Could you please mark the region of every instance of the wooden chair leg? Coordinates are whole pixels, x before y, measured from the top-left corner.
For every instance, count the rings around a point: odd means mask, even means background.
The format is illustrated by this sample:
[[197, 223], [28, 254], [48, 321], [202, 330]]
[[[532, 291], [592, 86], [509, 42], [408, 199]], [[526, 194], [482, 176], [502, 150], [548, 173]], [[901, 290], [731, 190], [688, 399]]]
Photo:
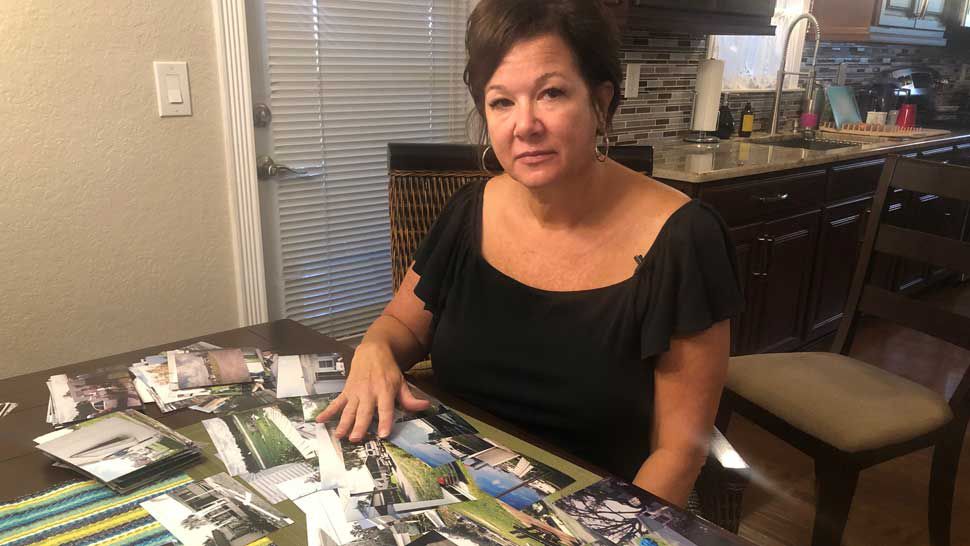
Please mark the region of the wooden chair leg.
[[930, 542], [932, 546], [950, 546], [950, 538], [953, 497], [957, 472], [963, 441], [967, 426], [967, 418], [949, 424], [942, 440], [934, 448], [929, 491], [929, 520]]
[[812, 546], [840, 546], [843, 533], [847, 522], [852, 500], [858, 480], [858, 470], [844, 468], [840, 465], [829, 462], [816, 461], [815, 468], [816, 489], [817, 493], [816, 513], [812, 538]]

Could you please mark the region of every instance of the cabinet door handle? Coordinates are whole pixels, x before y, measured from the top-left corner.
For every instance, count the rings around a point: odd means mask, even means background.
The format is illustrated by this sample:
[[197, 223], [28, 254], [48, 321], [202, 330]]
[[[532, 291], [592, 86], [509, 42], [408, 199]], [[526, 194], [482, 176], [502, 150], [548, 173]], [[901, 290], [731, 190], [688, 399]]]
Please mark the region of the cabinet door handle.
[[760, 250], [758, 269], [751, 274], [756, 277], [763, 278], [767, 277], [771, 259], [771, 246], [774, 241], [773, 238], [766, 236], [759, 236], [757, 239], [758, 246], [757, 250]]
[[862, 243], [864, 240], [871, 211], [871, 208], [866, 208], [860, 216], [860, 224], [857, 238], [859, 243]]
[[763, 204], [778, 203], [786, 200], [790, 197], [788, 193], [777, 193], [773, 195], [768, 195], [752, 196], [752, 199], [756, 200]]

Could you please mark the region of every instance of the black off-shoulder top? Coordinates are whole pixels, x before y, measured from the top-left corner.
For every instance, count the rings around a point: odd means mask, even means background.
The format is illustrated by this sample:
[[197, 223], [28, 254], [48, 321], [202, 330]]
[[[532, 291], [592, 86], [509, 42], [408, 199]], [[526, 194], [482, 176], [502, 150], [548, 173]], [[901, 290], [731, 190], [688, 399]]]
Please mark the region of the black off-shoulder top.
[[486, 182], [468, 184], [455, 193], [418, 249], [413, 267], [420, 278], [414, 291], [433, 315], [430, 353], [437, 384], [468, 401], [630, 481], [650, 452], [655, 360], [670, 347], [671, 336], [700, 332], [743, 311], [743, 299], [736, 273], [736, 259], [723, 221], [713, 209], [696, 198], [673, 212], [629, 279], [605, 287], [567, 292], [541, 290], [522, 283], [492, 267], [481, 254], [483, 194]]

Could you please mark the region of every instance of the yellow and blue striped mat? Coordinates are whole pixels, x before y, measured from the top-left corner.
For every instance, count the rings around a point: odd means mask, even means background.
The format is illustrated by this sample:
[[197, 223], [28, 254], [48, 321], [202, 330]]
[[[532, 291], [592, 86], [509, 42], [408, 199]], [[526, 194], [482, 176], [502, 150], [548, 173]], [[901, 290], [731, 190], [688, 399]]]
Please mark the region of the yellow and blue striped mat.
[[140, 503], [192, 481], [187, 475], [181, 474], [126, 495], [119, 495], [97, 481], [74, 481], [61, 484], [44, 491], [8, 503], [0, 504], [0, 546], [42, 545], [47, 546], [158, 546], [169, 544], [179, 544], [178, 540], [141, 507]]

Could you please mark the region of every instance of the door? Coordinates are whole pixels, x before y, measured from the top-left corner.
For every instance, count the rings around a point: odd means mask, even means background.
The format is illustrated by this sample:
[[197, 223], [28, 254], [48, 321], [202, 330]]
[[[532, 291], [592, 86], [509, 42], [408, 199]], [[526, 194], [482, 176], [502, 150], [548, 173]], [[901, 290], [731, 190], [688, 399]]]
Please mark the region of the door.
[[255, 152], [264, 168], [260, 183], [260, 204], [270, 318], [292, 318], [338, 339], [352, 339], [362, 334], [391, 298], [392, 287], [387, 186], [387, 142], [468, 142], [466, 123], [471, 104], [461, 76], [464, 66], [464, 28], [474, 0], [383, 0], [379, 2], [348, 2], [344, 0], [246, 0], [255, 130]]
[[753, 275], [759, 273], [753, 269], [753, 260], [758, 248], [758, 239], [761, 234], [762, 224], [754, 224], [730, 229], [730, 236], [734, 245], [737, 259], [738, 277], [745, 300], [745, 311], [731, 323], [731, 355], [747, 354], [748, 339], [752, 324], [757, 323], [756, 306], [753, 298], [755, 294], [752, 290], [751, 286]]
[[821, 211], [815, 210], [764, 224], [760, 247], [762, 265], [753, 283], [755, 311], [757, 322], [751, 325], [751, 338], [749, 349], [751, 353], [781, 352], [794, 349], [802, 345], [804, 321], [807, 314], [808, 299], [812, 277], [812, 266], [817, 240]]
[[839, 324], [858, 259], [861, 237], [866, 227], [861, 223], [867, 218], [866, 210], [871, 206], [871, 198], [865, 198], [840, 205], [826, 208], [823, 212], [821, 228], [813, 278], [805, 339], [813, 340], [835, 331]]

